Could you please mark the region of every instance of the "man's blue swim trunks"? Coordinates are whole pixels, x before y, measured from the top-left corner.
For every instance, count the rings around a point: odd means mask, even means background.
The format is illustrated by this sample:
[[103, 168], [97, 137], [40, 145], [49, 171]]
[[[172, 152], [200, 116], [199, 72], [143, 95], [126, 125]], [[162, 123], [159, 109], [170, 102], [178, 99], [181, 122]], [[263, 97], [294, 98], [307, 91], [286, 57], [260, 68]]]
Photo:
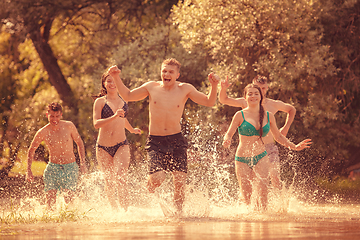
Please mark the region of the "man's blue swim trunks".
[[75, 162], [67, 164], [57, 164], [49, 162], [45, 170], [43, 175], [44, 179], [44, 183], [45, 187], [44, 188], [45, 192], [46, 192], [53, 189], [61, 191], [62, 189], [66, 189], [74, 191], [76, 191], [77, 186], [77, 182], [79, 174], [79, 168], [77, 163]]

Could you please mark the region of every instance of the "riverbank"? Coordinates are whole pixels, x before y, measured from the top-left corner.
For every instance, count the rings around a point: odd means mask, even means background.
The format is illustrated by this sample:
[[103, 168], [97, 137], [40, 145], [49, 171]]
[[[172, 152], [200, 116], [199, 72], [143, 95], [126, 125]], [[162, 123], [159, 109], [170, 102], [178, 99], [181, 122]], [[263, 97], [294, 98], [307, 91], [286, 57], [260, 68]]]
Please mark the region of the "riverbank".
[[335, 197], [339, 199], [339, 201], [347, 203], [360, 203], [360, 179], [356, 180], [355, 181], [345, 177], [339, 176], [338, 176], [331, 179], [321, 178], [317, 178], [315, 181], [319, 188], [320, 189], [325, 192], [325, 193], [328, 197]]

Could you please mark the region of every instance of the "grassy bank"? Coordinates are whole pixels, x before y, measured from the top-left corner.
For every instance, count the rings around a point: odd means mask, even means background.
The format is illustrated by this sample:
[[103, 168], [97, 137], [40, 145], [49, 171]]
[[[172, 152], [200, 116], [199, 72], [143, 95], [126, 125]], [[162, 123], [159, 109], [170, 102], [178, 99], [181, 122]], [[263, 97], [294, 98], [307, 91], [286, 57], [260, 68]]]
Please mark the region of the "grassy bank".
[[354, 181], [342, 176], [337, 176], [331, 179], [323, 178], [318, 178], [314, 181], [318, 184], [318, 186], [330, 194], [335, 195], [335, 194], [345, 201], [349, 201], [359, 203], [360, 201], [360, 179]]
[[3, 211], [0, 215], [0, 224], [27, 224], [40, 223], [38, 222], [45, 223], [53, 223], [70, 222], [74, 222], [86, 218], [87, 212], [80, 212], [76, 210], [65, 209], [61, 209], [59, 212], [45, 211], [39, 214], [33, 212], [29, 212], [25, 213], [14, 207], [7, 211], [3, 210]]

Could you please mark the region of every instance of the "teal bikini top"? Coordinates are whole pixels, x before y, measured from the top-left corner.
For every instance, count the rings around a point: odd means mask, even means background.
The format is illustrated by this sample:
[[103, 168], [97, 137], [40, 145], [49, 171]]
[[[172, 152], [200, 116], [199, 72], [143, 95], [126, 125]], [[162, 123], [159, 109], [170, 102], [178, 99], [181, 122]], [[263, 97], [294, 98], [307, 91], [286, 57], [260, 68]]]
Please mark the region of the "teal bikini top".
[[[250, 123], [246, 121], [244, 116], [243, 111], [241, 111], [243, 118], [244, 119], [242, 123], [238, 128], [238, 131], [240, 135], [249, 136], [258, 136], [260, 135], [259, 130], [258, 130]], [[268, 133], [270, 130], [269, 116], [269, 112], [267, 112], [267, 117], [268, 121], [266, 125], [264, 126], [263, 127], [263, 132], [262, 137], [265, 137]]]

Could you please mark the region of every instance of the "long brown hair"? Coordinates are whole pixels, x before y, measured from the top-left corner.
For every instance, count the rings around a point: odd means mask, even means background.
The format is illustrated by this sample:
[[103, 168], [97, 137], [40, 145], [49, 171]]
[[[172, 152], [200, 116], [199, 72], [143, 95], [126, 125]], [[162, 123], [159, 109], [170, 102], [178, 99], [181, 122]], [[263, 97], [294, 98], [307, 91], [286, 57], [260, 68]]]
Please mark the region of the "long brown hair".
[[244, 98], [246, 98], [246, 95], [249, 88], [255, 88], [259, 91], [261, 98], [259, 104], [259, 116], [260, 129], [259, 131], [260, 139], [262, 142], [262, 138], [263, 130], [262, 125], [264, 117], [264, 113], [265, 113], [264, 109], [262, 105], [263, 100], [263, 96], [260, 87], [254, 84], [250, 83], [244, 89]]
[[92, 97], [94, 100], [100, 97], [107, 95], [107, 89], [105, 87], [105, 82], [108, 76], [109, 76], [111, 75], [107, 72], [106, 72], [102, 75], [101, 80], [101, 86], [100, 93], [96, 95], [93, 95]]

